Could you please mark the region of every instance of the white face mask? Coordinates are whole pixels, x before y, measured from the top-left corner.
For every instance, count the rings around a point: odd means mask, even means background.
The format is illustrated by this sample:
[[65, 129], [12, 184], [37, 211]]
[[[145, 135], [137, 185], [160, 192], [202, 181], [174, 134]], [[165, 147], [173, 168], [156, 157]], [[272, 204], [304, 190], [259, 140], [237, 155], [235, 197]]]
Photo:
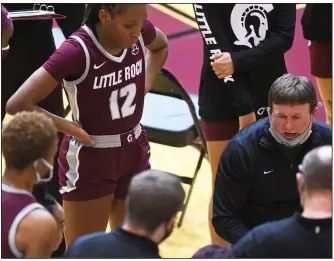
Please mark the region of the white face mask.
[[37, 160], [34, 162], [34, 166], [36, 177], [36, 184], [39, 183], [45, 183], [51, 181], [53, 177], [53, 164], [52, 166], [49, 162], [42, 158], [43, 159], [40, 159], [43, 163], [49, 170], [49, 173], [47, 175], [43, 175], [44, 177], [39, 173], [37, 169], [37, 165], [38, 161]]
[[276, 130], [273, 125], [271, 119], [270, 112], [270, 108], [268, 107], [267, 109], [269, 117], [270, 125], [269, 131], [273, 137], [278, 143], [290, 148], [291, 148], [304, 144], [312, 133], [312, 116], [310, 122], [310, 123], [308, 127], [304, 132], [294, 139], [290, 140], [287, 139]]

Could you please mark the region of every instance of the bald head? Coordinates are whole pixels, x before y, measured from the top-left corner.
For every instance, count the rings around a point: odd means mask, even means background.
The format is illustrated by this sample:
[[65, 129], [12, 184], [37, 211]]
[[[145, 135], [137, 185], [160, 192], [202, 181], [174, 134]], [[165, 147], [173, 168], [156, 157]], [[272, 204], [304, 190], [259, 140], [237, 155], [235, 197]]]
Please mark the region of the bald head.
[[305, 188], [309, 190], [332, 190], [332, 146], [325, 145], [327, 146], [322, 146], [314, 149], [307, 153], [304, 158], [302, 163], [300, 172], [303, 174], [303, 183]]
[[132, 180], [128, 191], [127, 202], [126, 216], [125, 220], [140, 226], [150, 232], [152, 232], [163, 223], [169, 221], [182, 207], [185, 196], [185, 192], [183, 189], [179, 178], [173, 175], [157, 170], [147, 170], [135, 176]]

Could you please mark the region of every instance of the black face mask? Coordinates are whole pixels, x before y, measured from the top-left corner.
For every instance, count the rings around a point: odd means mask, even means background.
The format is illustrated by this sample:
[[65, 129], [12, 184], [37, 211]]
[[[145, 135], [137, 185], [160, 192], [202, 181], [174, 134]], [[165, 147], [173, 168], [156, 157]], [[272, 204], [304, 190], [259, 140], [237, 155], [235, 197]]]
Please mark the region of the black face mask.
[[160, 243], [167, 239], [171, 234], [173, 232], [174, 226], [174, 221], [170, 229], [169, 230], [167, 224], [165, 225], [164, 230], [164, 235], [160, 242]]

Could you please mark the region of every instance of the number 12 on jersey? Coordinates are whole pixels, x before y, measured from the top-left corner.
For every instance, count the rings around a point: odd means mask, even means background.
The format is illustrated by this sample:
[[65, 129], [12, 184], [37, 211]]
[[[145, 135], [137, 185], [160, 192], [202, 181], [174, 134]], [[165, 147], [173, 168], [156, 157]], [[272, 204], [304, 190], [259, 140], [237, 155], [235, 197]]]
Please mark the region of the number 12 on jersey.
[[[132, 104], [136, 95], [136, 84], [134, 83], [130, 83], [132, 84], [127, 85], [123, 88], [112, 91], [109, 101], [110, 103], [110, 109], [112, 120], [114, 120], [127, 117], [132, 115], [133, 114], [135, 110], [136, 104]], [[121, 107], [119, 105], [119, 98], [124, 98], [122, 97], [126, 97], [125, 101]]]

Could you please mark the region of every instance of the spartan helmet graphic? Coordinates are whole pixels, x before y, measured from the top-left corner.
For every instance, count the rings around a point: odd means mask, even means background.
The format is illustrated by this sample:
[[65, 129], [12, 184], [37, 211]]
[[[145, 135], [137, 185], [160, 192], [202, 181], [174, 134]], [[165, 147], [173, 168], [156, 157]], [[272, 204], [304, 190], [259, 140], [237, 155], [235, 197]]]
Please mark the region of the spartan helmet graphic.
[[268, 24], [267, 15], [274, 8], [272, 4], [235, 4], [231, 14], [231, 26], [233, 31], [235, 35], [238, 40], [233, 43], [236, 45], [243, 45], [251, 48], [258, 45], [261, 41], [265, 39], [268, 28]]

